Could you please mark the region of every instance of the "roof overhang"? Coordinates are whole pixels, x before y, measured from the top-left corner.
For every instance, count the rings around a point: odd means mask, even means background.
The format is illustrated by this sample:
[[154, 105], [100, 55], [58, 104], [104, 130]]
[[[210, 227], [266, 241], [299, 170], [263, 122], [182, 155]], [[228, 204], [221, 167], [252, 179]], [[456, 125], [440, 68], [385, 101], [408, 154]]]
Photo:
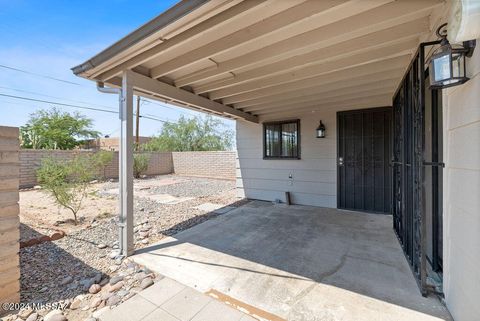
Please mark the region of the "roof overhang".
[[187, 0], [181, 2], [84, 63], [73, 68], [73, 72], [82, 77], [114, 86], [120, 86], [122, 73], [128, 70], [147, 88], [135, 86], [137, 93], [178, 105], [210, 112], [222, 116], [256, 122], [260, 119], [269, 119], [293, 116], [337, 106], [342, 109], [390, 105], [393, 94], [421, 39], [433, 29], [430, 14], [445, 3], [440, 0], [349, 0], [291, 0], [287, 1], [269, 0]]

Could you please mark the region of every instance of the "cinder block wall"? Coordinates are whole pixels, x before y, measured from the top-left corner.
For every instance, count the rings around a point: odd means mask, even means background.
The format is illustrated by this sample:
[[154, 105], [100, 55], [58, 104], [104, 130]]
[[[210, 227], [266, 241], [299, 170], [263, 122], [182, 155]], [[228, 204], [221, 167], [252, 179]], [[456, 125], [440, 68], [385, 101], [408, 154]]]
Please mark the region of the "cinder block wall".
[[[76, 155], [83, 153], [88, 154], [93, 153], [89, 151], [69, 150], [65, 151], [61, 150], [38, 150], [22, 149], [19, 154], [20, 160], [20, 187], [25, 188], [32, 187], [37, 185], [36, 172], [41, 164], [42, 159], [49, 157], [66, 160], [72, 159]], [[150, 156], [150, 160], [148, 169], [145, 175], [152, 175], [169, 174], [173, 172], [173, 164], [171, 152], [156, 152], [154, 153], [148, 153]], [[105, 175], [108, 178], [118, 178], [118, 152], [112, 152], [113, 154], [112, 162], [106, 166], [105, 171], [101, 170], [99, 174], [101, 176]]]
[[17, 127], [0, 127], [0, 316], [5, 312], [1, 307], [1, 303], [8, 302], [19, 302], [20, 298], [20, 284], [19, 280], [20, 276], [19, 257], [19, 194], [18, 190], [19, 186], [19, 132]]
[[173, 152], [172, 155], [175, 174], [189, 176], [195, 176], [229, 179], [235, 179], [236, 151], [208, 151], [206, 152]]
[[31, 187], [37, 184], [36, 175], [37, 170], [41, 164], [42, 159], [49, 157], [58, 159], [69, 160], [82, 151], [74, 151], [52, 150], [42, 150], [22, 149], [19, 154], [20, 166], [20, 187]]
[[[170, 174], [174, 172], [174, 167], [172, 157], [172, 152], [155, 152], [153, 153], [145, 153], [149, 155], [149, 165], [147, 170], [145, 174], [148, 175], [153, 175]], [[117, 177], [118, 175], [118, 169], [117, 171]], [[117, 157], [118, 160], [118, 154]]]

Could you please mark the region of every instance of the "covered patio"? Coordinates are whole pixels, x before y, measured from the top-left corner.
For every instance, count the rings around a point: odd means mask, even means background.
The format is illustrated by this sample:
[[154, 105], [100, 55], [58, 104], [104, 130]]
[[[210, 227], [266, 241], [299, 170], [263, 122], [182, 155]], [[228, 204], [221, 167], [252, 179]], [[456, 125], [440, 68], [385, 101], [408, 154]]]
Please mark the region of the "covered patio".
[[164, 240], [157, 244], [144, 249], [132, 257], [134, 261], [177, 281], [205, 293], [213, 293], [223, 301], [238, 300], [239, 307], [261, 316], [261, 312], [252, 310], [249, 305], [287, 320], [409, 320], [451, 320], [445, 306], [435, 297], [422, 297], [392, 228], [392, 217], [388, 215], [379, 215], [315, 207], [274, 205], [266, 202], [254, 201], [235, 210]]
[[[309, 130], [313, 131], [319, 118], [328, 121], [331, 131], [335, 131], [334, 117], [336, 111], [392, 105], [393, 96], [420, 42], [432, 38], [435, 28], [442, 22], [446, 4], [441, 0], [403, 1], [383, 0], [363, 1], [331, 0], [327, 1], [225, 0], [184, 0], [85, 62], [71, 69], [76, 75], [96, 81], [100, 91], [119, 94], [121, 127], [120, 174], [121, 250], [125, 256], [133, 254], [133, 189], [132, 185], [133, 145], [133, 95], [137, 94], [173, 104], [237, 120], [237, 145], [241, 169], [239, 189], [244, 190], [246, 186], [254, 186], [252, 193], [244, 193], [247, 197], [265, 199], [276, 198], [265, 186], [259, 196], [258, 182], [250, 182], [249, 175], [261, 153], [257, 144], [261, 142], [260, 123], [266, 121], [305, 118]], [[299, 204], [334, 207], [335, 171], [335, 135], [331, 134], [321, 143], [303, 140], [302, 164], [283, 166], [264, 164], [269, 169], [282, 169], [281, 176], [292, 176], [290, 168], [309, 169], [308, 177], [318, 177], [313, 181], [316, 192], [298, 193]], [[311, 168], [322, 170], [312, 174]]]
[[[394, 180], [389, 166], [392, 154], [392, 101], [405, 79], [422, 79], [409, 88], [408, 97], [418, 97], [410, 92], [422, 92], [420, 100], [414, 105], [424, 107], [424, 61], [435, 42], [424, 52], [421, 43], [437, 39], [433, 32], [445, 21], [450, 3], [438, 0], [404, 1], [383, 0], [363, 1], [331, 0], [325, 1], [227, 0], [191, 0], [181, 2], [84, 63], [73, 68], [75, 74], [96, 81], [100, 91], [119, 94], [122, 144], [120, 151], [120, 249], [123, 256], [133, 256], [133, 189], [132, 184], [133, 94], [237, 120], [237, 188], [241, 197], [278, 202], [286, 201], [290, 194], [295, 205], [290, 207], [254, 202], [219, 218], [202, 224], [135, 255], [134, 260], [182, 283], [206, 292], [213, 291], [289, 320], [423, 320], [450, 319], [448, 311], [433, 294], [427, 297], [426, 248], [420, 227], [426, 227], [424, 216], [411, 224], [411, 252], [422, 259], [422, 263], [412, 262], [414, 276], [392, 228], [392, 217], [388, 215], [341, 211], [336, 208], [351, 208], [368, 211], [367, 202], [378, 206], [369, 212], [392, 213], [397, 205], [404, 213], [407, 207], [393, 199]], [[283, 135], [283, 128], [288, 128], [293, 152], [288, 155], [282, 154], [282, 142], [272, 156], [266, 145], [267, 130]], [[362, 162], [360, 193], [348, 179], [341, 179], [340, 172]], [[361, 145], [367, 156], [352, 161], [339, 154], [342, 139], [355, 148]], [[343, 123], [349, 135], [340, 136], [338, 113], [369, 109], [371, 114], [347, 115]], [[314, 136], [320, 120], [326, 125], [327, 136]], [[353, 206], [341, 204], [340, 194], [353, 196]], [[375, 107], [384, 107], [386, 114], [376, 115]], [[364, 187], [370, 188], [372, 197], [368, 200]], [[367, 151], [362, 143], [370, 139], [365, 146], [376, 146]], [[420, 291], [416, 283], [416, 278], [421, 280]], [[363, 164], [371, 164], [370, 173]], [[375, 152], [383, 156], [378, 162]], [[412, 183], [407, 191], [414, 193]], [[358, 126], [347, 119], [356, 119]], [[402, 168], [411, 167], [404, 162]]]

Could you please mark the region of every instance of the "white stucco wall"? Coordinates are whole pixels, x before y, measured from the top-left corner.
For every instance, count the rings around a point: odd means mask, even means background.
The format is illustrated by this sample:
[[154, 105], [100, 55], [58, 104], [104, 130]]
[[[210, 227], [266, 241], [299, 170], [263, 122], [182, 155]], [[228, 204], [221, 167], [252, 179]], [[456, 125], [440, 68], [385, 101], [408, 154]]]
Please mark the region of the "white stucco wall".
[[[237, 121], [237, 148], [238, 152], [237, 167], [237, 184], [239, 196], [245, 196], [249, 198], [272, 201], [276, 199], [285, 200], [285, 192], [290, 190], [293, 203], [297, 204], [327, 207], [336, 207], [336, 111], [327, 111], [300, 117], [300, 124], [301, 160], [263, 160], [263, 125]], [[321, 118], [326, 127], [326, 138], [320, 139], [315, 137], [315, 130]], [[293, 175], [293, 179], [289, 179], [289, 174]], [[288, 117], [285, 119], [295, 119], [295, 117]]]
[[444, 90], [443, 96], [444, 132], [444, 158], [446, 165], [444, 173], [444, 287], [447, 306], [456, 321], [469, 321], [480, 320], [480, 300], [478, 294], [480, 287], [480, 47], [480, 39], [477, 39], [477, 47], [472, 58], [468, 62], [468, 73], [471, 80], [463, 85]]

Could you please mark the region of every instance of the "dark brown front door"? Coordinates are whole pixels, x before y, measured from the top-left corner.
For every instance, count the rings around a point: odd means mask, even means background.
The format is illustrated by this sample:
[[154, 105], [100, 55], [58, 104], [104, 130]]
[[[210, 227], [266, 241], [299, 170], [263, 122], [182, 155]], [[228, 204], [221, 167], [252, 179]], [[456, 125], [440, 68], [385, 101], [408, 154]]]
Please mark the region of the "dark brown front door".
[[338, 208], [365, 211], [379, 213], [391, 213], [391, 168], [389, 164], [391, 156], [391, 133], [392, 107], [377, 108], [349, 111], [337, 113], [337, 155], [337, 196]]

